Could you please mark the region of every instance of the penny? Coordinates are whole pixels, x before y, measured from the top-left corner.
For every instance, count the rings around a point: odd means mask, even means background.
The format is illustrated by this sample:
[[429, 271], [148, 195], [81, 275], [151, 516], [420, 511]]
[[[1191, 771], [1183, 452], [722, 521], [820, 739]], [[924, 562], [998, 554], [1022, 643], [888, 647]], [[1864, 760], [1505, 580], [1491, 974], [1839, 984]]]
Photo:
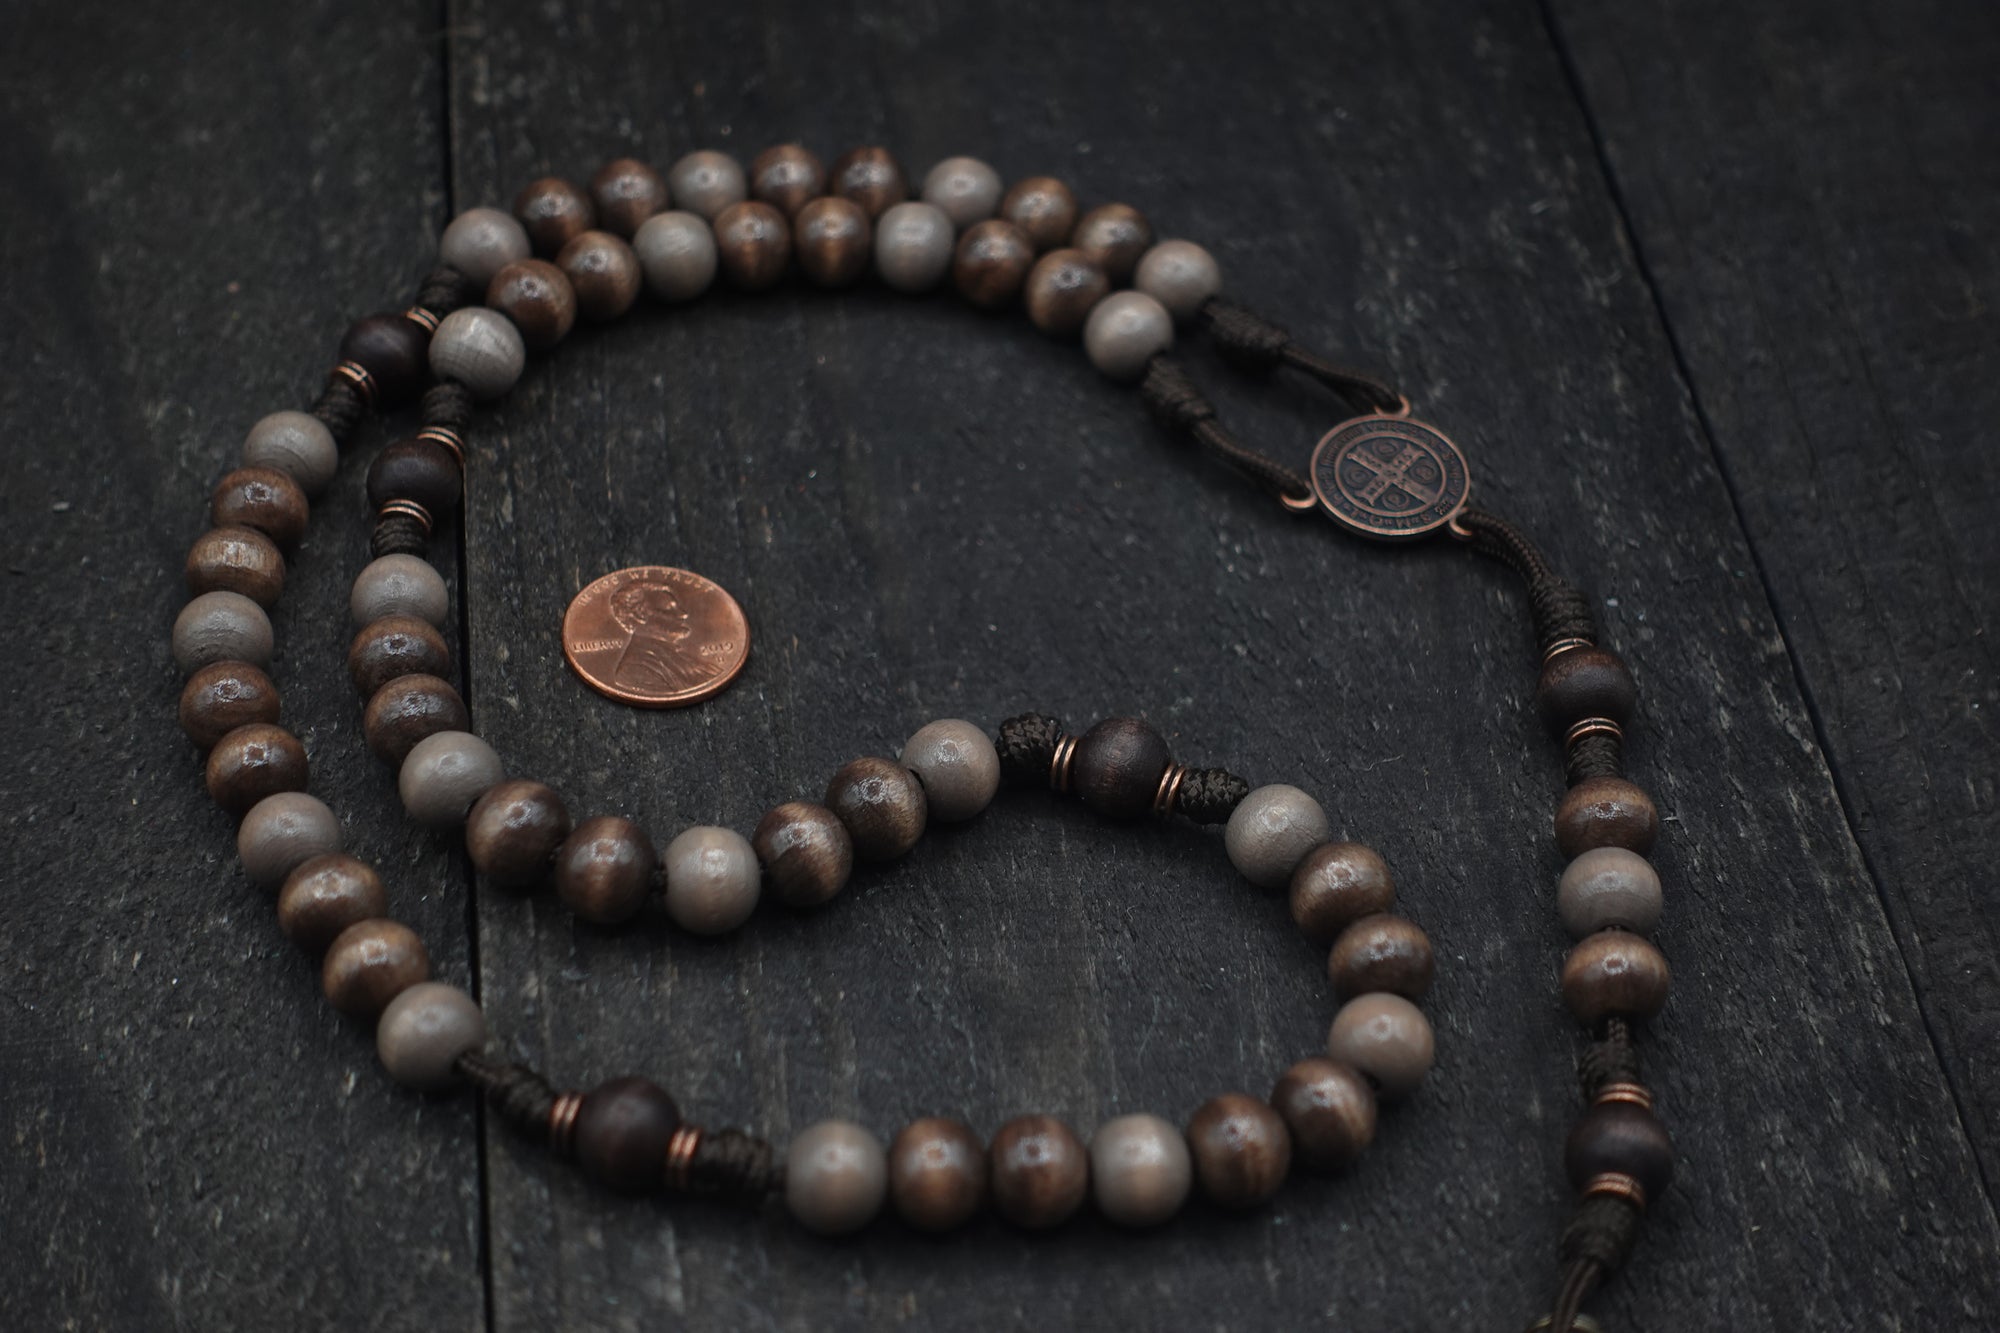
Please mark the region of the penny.
[[1417, 538], [1449, 523], [1466, 504], [1470, 487], [1466, 460], [1455, 444], [1432, 426], [1404, 416], [1370, 415], [1343, 422], [1321, 439], [1312, 456], [1312, 483], [1320, 503], [1337, 522], [1362, 536], [1391, 541]]
[[564, 657], [586, 683], [606, 696], [636, 707], [678, 707], [700, 702], [724, 690], [744, 668], [749, 654], [749, 627], [742, 609], [730, 594], [714, 582], [692, 571], [662, 566], [639, 566], [619, 570], [591, 582], [571, 601], [563, 621]]

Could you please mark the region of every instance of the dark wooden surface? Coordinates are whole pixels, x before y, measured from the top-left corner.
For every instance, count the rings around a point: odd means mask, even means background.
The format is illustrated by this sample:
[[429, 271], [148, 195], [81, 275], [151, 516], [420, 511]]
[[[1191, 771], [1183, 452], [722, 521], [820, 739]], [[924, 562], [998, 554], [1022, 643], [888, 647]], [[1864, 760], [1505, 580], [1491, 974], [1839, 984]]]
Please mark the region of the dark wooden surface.
[[[1994, 851], [1993, 656], [1996, 330], [1996, 13], [1981, 4], [1614, 7], [1531, 3], [1186, 6], [1098, 17], [1046, 2], [990, 10], [459, 3], [441, 14], [402, 7], [14, 5], [0, 75], [3, 594], [15, 699], [1, 726], [0, 1239], [7, 1327], [1518, 1328], [1546, 1305], [1575, 1038], [1554, 997], [1554, 760], [1531, 715], [1518, 597], [1501, 573], [1446, 547], [1392, 553], [1345, 544], [1178, 450], [1073, 351], [940, 300], [784, 293], [640, 314], [567, 343], [477, 430], [460, 574], [469, 703], [512, 767], [658, 830], [754, 817], [937, 715], [1145, 713], [1189, 756], [1316, 790], [1344, 830], [1383, 849], [1440, 949], [1438, 1072], [1349, 1177], [1297, 1184], [1247, 1220], [1197, 1208], [1158, 1235], [1127, 1237], [1086, 1219], [1041, 1239], [986, 1225], [939, 1244], [884, 1224], [845, 1244], [808, 1240], [780, 1217], [609, 1199], [480, 1123], [468, 1103], [399, 1094], [270, 922], [176, 728], [165, 634], [205, 495], [256, 415], [306, 398], [345, 319], [403, 298], [450, 210], [630, 149], [662, 165], [690, 147], [887, 142], [913, 167], [969, 150], [1013, 175], [1049, 170], [1215, 248], [1237, 293], [1317, 343], [1386, 369], [1470, 449], [1483, 499], [1523, 519], [1594, 589], [1644, 691], [1633, 769], [1661, 798], [1675, 996], [1647, 1047], [1682, 1176], [1600, 1308], [1614, 1329], [1975, 1329], [2000, 1319]], [[507, 1046], [569, 1082], [647, 1071], [702, 1119], [783, 1133], [830, 1113], [888, 1128], [917, 1113], [1183, 1116], [1212, 1092], [1267, 1083], [1321, 1040], [1332, 1007], [1314, 950], [1192, 830], [1101, 828], [1074, 808], [1015, 797], [808, 918], [767, 913], [733, 941], [581, 927], [548, 903], [481, 891], [448, 841], [405, 827], [339, 668], [346, 584], [366, 555], [358, 459], [320, 509], [278, 617], [280, 685], [325, 794], [450, 978], [474, 985]], [[636, 561], [688, 562], [738, 592], [758, 637], [749, 674], [705, 709], [659, 716], [616, 709], [566, 676], [553, 630], [569, 594], [600, 571]], [[1198, 350], [1190, 361], [1246, 433], [1298, 457], [1332, 410], [1305, 390], [1256, 395]]]

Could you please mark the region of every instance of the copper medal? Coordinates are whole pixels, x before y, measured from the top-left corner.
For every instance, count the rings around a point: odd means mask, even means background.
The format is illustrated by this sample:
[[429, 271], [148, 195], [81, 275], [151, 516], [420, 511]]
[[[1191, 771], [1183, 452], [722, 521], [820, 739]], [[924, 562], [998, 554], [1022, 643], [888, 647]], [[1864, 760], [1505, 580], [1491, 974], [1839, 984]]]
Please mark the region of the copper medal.
[[710, 698], [728, 686], [748, 662], [749, 626], [741, 608], [725, 589], [697, 573], [672, 567], [640, 566], [618, 570], [589, 584], [570, 603], [563, 622], [564, 654], [571, 667], [588, 685], [609, 697], [637, 707], [679, 707]]
[[1312, 484], [1320, 503], [1336, 521], [1358, 534], [1383, 541], [1417, 538], [1449, 523], [1467, 502], [1470, 486], [1465, 458], [1454, 443], [1433, 427], [1406, 416], [1372, 415], [1345, 421], [1327, 434], [1316, 447], [1312, 462]]

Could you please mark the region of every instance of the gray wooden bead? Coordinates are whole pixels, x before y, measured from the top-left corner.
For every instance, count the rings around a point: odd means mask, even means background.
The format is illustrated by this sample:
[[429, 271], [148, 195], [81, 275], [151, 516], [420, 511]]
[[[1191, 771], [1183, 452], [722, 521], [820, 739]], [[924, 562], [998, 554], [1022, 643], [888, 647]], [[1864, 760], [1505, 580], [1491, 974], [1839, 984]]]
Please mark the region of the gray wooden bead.
[[467, 276], [475, 292], [484, 292], [496, 273], [507, 264], [530, 257], [532, 252], [529, 239], [521, 223], [508, 212], [493, 207], [475, 207], [462, 212], [446, 228], [440, 241], [440, 259]]
[[292, 478], [309, 497], [319, 494], [336, 474], [339, 459], [338, 446], [329, 429], [317, 418], [305, 412], [287, 410], [268, 414], [252, 426], [243, 445], [243, 462], [248, 466], [271, 468]]
[[525, 366], [525, 344], [515, 325], [498, 311], [476, 306], [453, 311], [441, 321], [429, 346], [429, 363], [438, 378], [461, 380], [476, 399], [489, 400], [503, 396], [517, 382]]
[[823, 1235], [846, 1235], [863, 1227], [879, 1212], [887, 1192], [886, 1156], [880, 1141], [863, 1127], [848, 1121], [832, 1119], [815, 1123], [794, 1139], [786, 1155], [785, 1200], [794, 1217], [809, 1229]]
[[1178, 321], [1185, 322], [1197, 312], [1203, 303], [1221, 290], [1220, 268], [1209, 252], [1195, 243], [1183, 240], [1168, 240], [1157, 243], [1141, 257], [1133, 278], [1134, 287], [1159, 301]]
[[945, 159], [934, 166], [926, 176], [921, 193], [922, 200], [941, 209], [956, 228], [962, 229], [995, 215], [1004, 186], [996, 170], [984, 162], [972, 157], [958, 156]]
[[670, 167], [667, 178], [670, 196], [678, 207], [712, 222], [723, 210], [748, 198], [747, 183], [742, 167], [730, 155], [710, 150], [700, 150], [684, 155]]
[[1156, 1226], [1172, 1218], [1185, 1202], [1192, 1185], [1192, 1164], [1187, 1142], [1179, 1128], [1157, 1116], [1143, 1113], [1117, 1117], [1101, 1126], [1090, 1143], [1090, 1183], [1098, 1209], [1113, 1222], [1132, 1227]]
[[1084, 348], [1095, 366], [1113, 380], [1130, 381], [1142, 376], [1151, 357], [1172, 347], [1174, 335], [1174, 318], [1159, 301], [1143, 292], [1130, 290], [1115, 293], [1094, 306], [1084, 326]]
[[411, 554], [389, 554], [373, 561], [357, 575], [350, 593], [350, 611], [355, 624], [363, 627], [389, 615], [414, 616], [442, 630], [450, 608], [444, 579], [428, 561]]
[[1395, 1099], [1414, 1093], [1435, 1060], [1435, 1038], [1428, 1020], [1414, 1004], [1399, 995], [1377, 992], [1356, 996], [1339, 1010], [1330, 1029], [1327, 1048], [1330, 1059], [1354, 1066], [1374, 1081], [1383, 1099]]
[[1664, 898], [1658, 873], [1642, 855], [1621, 847], [1606, 846], [1585, 850], [1566, 867], [1557, 884], [1558, 915], [1573, 938], [1582, 939], [1606, 928], [1617, 927], [1642, 935], [1650, 935], [1659, 923]]
[[1295, 869], [1310, 851], [1329, 839], [1331, 830], [1327, 816], [1317, 801], [1297, 787], [1275, 784], [1252, 790], [1232, 813], [1225, 829], [1225, 847], [1232, 863], [1251, 881], [1261, 887], [1274, 889], [1287, 886]]
[[440, 826], [463, 823], [471, 806], [485, 791], [503, 779], [504, 771], [500, 758], [492, 747], [471, 732], [445, 731], [426, 736], [411, 749], [399, 770], [398, 791], [407, 812], [421, 823]]
[[706, 220], [691, 212], [676, 210], [653, 215], [640, 225], [631, 242], [642, 267], [649, 290], [661, 300], [680, 303], [702, 295], [713, 283], [717, 269], [717, 249], [712, 229]]
[[690, 827], [669, 843], [662, 857], [666, 885], [664, 899], [669, 916], [683, 928], [697, 934], [718, 935], [738, 928], [753, 914], [760, 896], [760, 868], [750, 842], [733, 830], [712, 826]]
[[918, 776], [926, 794], [930, 820], [944, 822], [960, 822], [973, 818], [989, 805], [999, 789], [1001, 773], [997, 751], [991, 739], [976, 724], [960, 719], [942, 719], [926, 724], [907, 740], [899, 761]]
[[171, 638], [174, 660], [188, 673], [217, 661], [243, 660], [259, 667], [269, 664], [274, 644], [273, 629], [263, 609], [247, 596], [233, 591], [219, 590], [203, 593], [188, 602], [176, 618]]
[[455, 1064], [460, 1055], [483, 1048], [488, 1033], [481, 1008], [461, 989], [445, 983], [426, 980], [402, 990], [386, 1006], [377, 1023], [378, 1058], [392, 1079], [407, 1088], [427, 1092], [447, 1090], [461, 1081]]
[[237, 841], [239, 858], [249, 879], [260, 886], [276, 888], [300, 865], [314, 857], [341, 849], [342, 835], [338, 819], [323, 802], [305, 792], [287, 791], [268, 796], [251, 808], [239, 827]]
[[906, 200], [889, 208], [876, 220], [874, 252], [877, 271], [885, 284], [897, 291], [914, 294], [930, 291], [937, 286], [951, 266], [955, 239], [952, 220], [936, 205]]

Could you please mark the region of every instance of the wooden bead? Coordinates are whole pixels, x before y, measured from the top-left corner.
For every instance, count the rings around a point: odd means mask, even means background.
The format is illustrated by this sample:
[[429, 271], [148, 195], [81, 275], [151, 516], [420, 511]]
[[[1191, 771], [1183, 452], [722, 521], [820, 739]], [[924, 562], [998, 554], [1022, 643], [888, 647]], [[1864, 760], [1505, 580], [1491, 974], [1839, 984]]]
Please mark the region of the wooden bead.
[[1636, 1021], [1652, 1018], [1664, 1007], [1670, 988], [1670, 970], [1663, 954], [1643, 937], [1621, 930], [1604, 930], [1577, 943], [1565, 959], [1560, 983], [1566, 1004], [1581, 1023], [1593, 1027], [1609, 1017]]
[[1593, 848], [1610, 846], [1624, 848], [1642, 855], [1650, 851], [1657, 838], [1660, 820], [1654, 803], [1641, 788], [1621, 778], [1599, 777], [1587, 779], [1570, 788], [1559, 803], [1554, 822], [1557, 844], [1564, 856], [1572, 859]]
[[1582, 853], [1564, 869], [1557, 886], [1558, 914], [1573, 938], [1581, 939], [1602, 930], [1615, 927], [1650, 936], [1659, 921], [1664, 903], [1660, 877], [1644, 857], [1620, 847], [1598, 847]]
[[558, 849], [553, 867], [557, 897], [576, 915], [597, 924], [617, 924], [636, 915], [654, 885], [660, 860], [649, 838], [635, 822], [620, 816], [598, 816], [581, 822]]
[[645, 1194], [663, 1187], [666, 1150], [681, 1122], [677, 1106], [667, 1093], [645, 1078], [626, 1077], [605, 1081], [583, 1098], [574, 1127], [574, 1155], [583, 1172], [595, 1181], [623, 1194]]
[[462, 731], [444, 731], [428, 736], [414, 745], [398, 770], [397, 791], [407, 813], [419, 823], [441, 827], [462, 823], [480, 796], [504, 779], [504, 768], [496, 751], [478, 736]]
[[270, 468], [292, 477], [310, 498], [320, 492], [333, 479], [339, 463], [338, 446], [327, 426], [308, 413], [288, 410], [271, 413], [258, 420], [247, 433], [243, 449], [243, 462], [248, 466]]
[[1187, 322], [1221, 289], [1220, 268], [1208, 251], [1194, 243], [1182, 240], [1166, 240], [1152, 246], [1142, 257], [1133, 275], [1133, 287], [1157, 299], [1178, 321]]
[[555, 346], [573, 329], [577, 314], [577, 301], [570, 280], [559, 267], [543, 259], [528, 259], [509, 264], [497, 273], [486, 291], [486, 305], [508, 317], [517, 327], [528, 350], [544, 351]]
[[296, 867], [321, 854], [341, 850], [342, 836], [338, 819], [323, 802], [305, 792], [285, 791], [268, 796], [251, 808], [238, 827], [237, 852], [247, 878], [256, 885], [276, 890]]
[[633, 249], [641, 264], [648, 289], [662, 301], [681, 302], [691, 300], [709, 290], [718, 265], [713, 232], [707, 221], [692, 213], [673, 209], [645, 220], [632, 240]]
[[449, 619], [449, 595], [443, 579], [431, 563], [417, 555], [394, 553], [375, 558], [358, 574], [350, 590], [349, 605], [351, 621], [359, 628], [391, 615], [413, 616], [441, 629]]
[[214, 527], [250, 527], [262, 532], [283, 548], [294, 546], [306, 531], [310, 508], [302, 488], [286, 474], [269, 468], [243, 467], [226, 474], [212, 492], [211, 521]]
[[1421, 1011], [1406, 998], [1388, 993], [1368, 993], [1347, 1001], [1336, 1015], [1329, 1032], [1327, 1054], [1332, 1060], [1356, 1067], [1374, 1083], [1383, 1098], [1395, 1100], [1415, 1092], [1435, 1061], [1435, 1034]]
[[254, 528], [240, 527], [213, 528], [199, 537], [190, 549], [185, 566], [185, 577], [190, 593], [197, 594], [218, 590], [236, 592], [269, 609], [283, 591], [286, 570], [283, 556], [271, 539]]
[[526, 780], [511, 780], [496, 784], [480, 796], [467, 815], [465, 839], [468, 855], [477, 871], [495, 885], [511, 890], [535, 887], [549, 875], [557, 852], [572, 831], [571, 816], [557, 792], [542, 783]]
[[747, 200], [729, 206], [713, 219], [719, 264], [724, 277], [739, 290], [762, 291], [774, 286], [783, 276], [791, 253], [790, 228], [784, 214], [770, 204]]
[[1537, 705], [1547, 725], [1559, 738], [1575, 723], [1592, 718], [1604, 718], [1621, 725], [1629, 721], [1636, 702], [1636, 688], [1627, 666], [1617, 655], [1598, 647], [1577, 647], [1558, 653], [1546, 662], [1539, 676], [1536, 692]]
[[1035, 176], [1022, 179], [1010, 187], [1002, 198], [999, 207], [999, 217], [1020, 227], [1039, 253], [1067, 245], [1077, 220], [1078, 206], [1073, 193], [1065, 183], [1053, 177]]
[[387, 616], [364, 627], [351, 642], [347, 664], [352, 682], [362, 698], [370, 698], [392, 679], [413, 674], [441, 677], [450, 669], [449, 653], [441, 634], [427, 622], [410, 616]]
[[676, 924], [696, 934], [719, 935], [741, 926], [754, 911], [762, 891], [756, 853], [747, 840], [733, 830], [712, 826], [695, 826], [677, 835], [662, 854], [665, 907]]
[[785, 1179], [785, 1202], [795, 1218], [810, 1230], [823, 1235], [846, 1235], [863, 1228], [880, 1210], [887, 1188], [885, 1153], [876, 1137], [859, 1125], [843, 1120], [824, 1120], [809, 1127], [794, 1139], [787, 1152]]
[[876, 273], [885, 286], [906, 294], [923, 294], [936, 288], [952, 265], [955, 232], [949, 218], [937, 206], [917, 201], [906, 201], [889, 207], [876, 221], [874, 253]]
[[234, 729], [219, 739], [210, 751], [205, 766], [206, 791], [219, 806], [233, 814], [242, 815], [265, 798], [279, 792], [302, 791], [308, 786], [309, 768], [306, 752], [298, 738], [284, 728], [268, 723], [251, 723]]
[[1110, 292], [1110, 283], [1103, 270], [1076, 249], [1057, 249], [1043, 255], [1030, 271], [1024, 286], [1024, 300], [1030, 320], [1043, 334], [1065, 339], [1076, 335], [1084, 326], [1092, 308]]
[[373, 386], [373, 398], [378, 407], [391, 408], [414, 400], [429, 379], [428, 346], [430, 331], [398, 312], [370, 314], [348, 328], [339, 346], [339, 359], [357, 364], [367, 371]]
[[912, 849], [926, 828], [928, 807], [924, 789], [913, 773], [891, 760], [865, 756], [843, 766], [828, 783], [824, 802], [847, 829], [855, 856], [862, 861], [881, 862], [896, 859]]
[[957, 228], [965, 228], [993, 217], [1004, 189], [997, 171], [984, 162], [970, 157], [959, 156], [940, 161], [926, 175], [921, 194], [923, 200], [943, 210]]
[[750, 192], [754, 199], [774, 206], [788, 217], [794, 215], [808, 202], [823, 193], [827, 179], [825, 167], [815, 155], [800, 145], [793, 143], [773, 146], [762, 151], [753, 159], [750, 169]]
[[1152, 296], [1130, 290], [1112, 293], [1095, 306], [1087, 318], [1083, 333], [1085, 351], [1094, 366], [1109, 378], [1122, 382], [1135, 382], [1144, 376], [1154, 357], [1172, 348], [1174, 337], [1174, 319]]
[[531, 256], [531, 246], [525, 229], [512, 215], [495, 208], [481, 206], [464, 210], [448, 224], [440, 240], [439, 254], [442, 261], [466, 276], [476, 291], [482, 291], [495, 273], [508, 263]]
[[1157, 1116], [1143, 1113], [1117, 1117], [1100, 1126], [1090, 1143], [1090, 1176], [1092, 1193], [1099, 1211], [1111, 1221], [1126, 1227], [1153, 1227], [1168, 1221], [1179, 1211], [1191, 1190], [1193, 1171], [1188, 1143], [1177, 1127]]
[[556, 254], [574, 236], [596, 225], [596, 209], [589, 195], [570, 181], [556, 177], [544, 177], [531, 182], [518, 193], [513, 202], [512, 211], [526, 233], [535, 252], [544, 256]]
[[369, 504], [377, 510], [394, 500], [409, 500], [421, 505], [436, 520], [443, 520], [456, 510], [462, 491], [462, 471], [457, 457], [435, 440], [414, 437], [393, 442], [378, 452], [367, 471], [366, 491]]
[[1307, 856], [1330, 837], [1331, 826], [1322, 806], [1307, 793], [1289, 784], [1270, 784], [1250, 791], [1231, 813], [1225, 828], [1225, 848], [1233, 865], [1255, 885], [1269, 889], [1286, 888]]
[[835, 161], [830, 171], [829, 186], [832, 194], [856, 202], [871, 221], [908, 196], [907, 181], [900, 166], [886, 148], [864, 147], [849, 151]]
[[1270, 1100], [1289, 1130], [1296, 1160], [1309, 1169], [1328, 1172], [1346, 1167], [1373, 1141], [1378, 1115], [1377, 1099], [1365, 1077], [1352, 1066], [1315, 1056], [1296, 1063], [1279, 1078]]
[[388, 905], [387, 892], [379, 875], [370, 865], [344, 852], [328, 852], [305, 861], [288, 874], [279, 893], [277, 911], [280, 930], [290, 941], [311, 952], [321, 952], [350, 925], [386, 915]]
[[439, 380], [459, 382], [479, 401], [490, 401], [505, 395], [517, 383], [525, 368], [526, 346], [517, 327], [503, 315], [480, 305], [456, 310], [444, 317], [430, 343], [429, 356], [433, 371]]
[[559, 251], [555, 264], [570, 281], [579, 315], [587, 321], [602, 322], [623, 315], [636, 300], [643, 283], [643, 271], [631, 246], [620, 237], [601, 230], [581, 232]]
[[794, 907], [811, 907], [829, 901], [846, 885], [852, 869], [854, 851], [849, 832], [836, 815], [822, 805], [794, 801], [776, 806], [762, 818], [751, 839], [765, 876], [782, 903]]
[[430, 978], [430, 963], [423, 942], [408, 926], [383, 917], [357, 922], [341, 932], [329, 946], [322, 969], [322, 987], [327, 998], [339, 1012], [356, 1017], [373, 1019], [401, 992]]
[[1085, 213], [1077, 222], [1070, 238], [1070, 244], [1083, 252], [1102, 267], [1115, 286], [1129, 282], [1139, 260], [1153, 242], [1153, 229], [1142, 213], [1126, 204], [1112, 203], [1099, 206]]
[[280, 696], [268, 675], [248, 662], [224, 660], [198, 668], [186, 683], [179, 701], [179, 722], [184, 732], [201, 751], [210, 751], [224, 736], [238, 728], [257, 723], [275, 724], [280, 718]]
[[1362, 844], [1349, 842], [1325, 842], [1311, 850], [1295, 870], [1289, 885], [1289, 901], [1292, 918], [1309, 940], [1329, 945], [1347, 926], [1365, 916], [1392, 909], [1395, 898], [1393, 880], [1385, 861], [1376, 851]]
[[1328, 971], [1336, 993], [1343, 1000], [1369, 992], [1388, 992], [1414, 1001], [1427, 992], [1434, 976], [1434, 959], [1431, 944], [1423, 930], [1403, 917], [1378, 913], [1353, 923], [1336, 939], [1329, 956]]
[[398, 769], [417, 742], [441, 732], [468, 730], [470, 724], [468, 712], [457, 690], [447, 681], [431, 674], [413, 673], [390, 679], [370, 696], [363, 715], [364, 738], [373, 754]]
[[910, 1123], [897, 1135], [888, 1152], [888, 1186], [890, 1198], [902, 1219], [919, 1230], [936, 1233], [951, 1230], [970, 1220], [983, 1204], [987, 1193], [988, 1165], [984, 1146], [974, 1131], [958, 1120], [930, 1116]]
[[443, 1091], [461, 1082], [457, 1062], [463, 1054], [483, 1049], [487, 1035], [483, 1013], [475, 1002], [459, 988], [436, 982], [421, 982], [404, 989], [383, 1010], [377, 1028], [378, 1057], [391, 1078], [402, 1086], [425, 1092]]
[[899, 761], [917, 776], [925, 792], [929, 821], [954, 823], [969, 820], [984, 810], [997, 794], [1001, 778], [999, 758], [993, 742], [979, 726], [961, 719], [939, 719], [923, 726], [906, 741]]
[[1212, 1099], [1197, 1108], [1186, 1131], [1196, 1176], [1207, 1196], [1222, 1207], [1241, 1209], [1259, 1205], [1277, 1193], [1290, 1169], [1291, 1141], [1285, 1122], [1271, 1106], [1247, 1094], [1229, 1093]]
[[590, 191], [595, 210], [597, 227], [621, 237], [631, 237], [645, 220], [667, 208], [669, 204], [668, 184], [659, 173], [644, 163], [628, 157], [614, 160], [599, 170], [590, 182]]
[[260, 667], [270, 662], [274, 644], [272, 627], [263, 609], [243, 594], [227, 591], [211, 591], [194, 596], [176, 617], [171, 636], [173, 658], [182, 669], [190, 672], [221, 661], [242, 661]]
[[1613, 1173], [1628, 1176], [1639, 1182], [1649, 1203], [1664, 1193], [1674, 1174], [1675, 1154], [1667, 1131], [1652, 1111], [1626, 1102], [1595, 1105], [1578, 1120], [1565, 1142], [1565, 1168], [1573, 1188], [1582, 1191], [1599, 1175]]
[[1093, 811], [1108, 818], [1127, 819], [1140, 817], [1151, 812], [1163, 776], [1173, 760], [1167, 742], [1153, 726], [1137, 718], [1110, 718], [1096, 724], [1078, 741], [1069, 768], [1069, 789]]
[[1025, 1228], [1042, 1229], [1058, 1225], [1074, 1214], [1089, 1190], [1089, 1156], [1083, 1144], [1067, 1125], [1048, 1115], [1025, 1115], [1009, 1121], [995, 1133], [989, 1152], [991, 1164], [990, 1187], [996, 1211], [1009, 1222]]
[[999, 309], [1010, 305], [1018, 298], [1035, 262], [1035, 249], [1022, 230], [1009, 221], [995, 218], [974, 224], [960, 238], [955, 251], [952, 274], [955, 287], [971, 303], [983, 309]]
[[700, 150], [683, 155], [668, 170], [668, 186], [676, 207], [696, 214], [712, 222], [727, 208], [747, 198], [747, 183], [741, 166], [730, 155], [710, 150]]
[[865, 271], [872, 255], [872, 229], [868, 215], [851, 199], [823, 196], [805, 203], [794, 218], [795, 244], [800, 267], [810, 282], [824, 289], [851, 286]]

